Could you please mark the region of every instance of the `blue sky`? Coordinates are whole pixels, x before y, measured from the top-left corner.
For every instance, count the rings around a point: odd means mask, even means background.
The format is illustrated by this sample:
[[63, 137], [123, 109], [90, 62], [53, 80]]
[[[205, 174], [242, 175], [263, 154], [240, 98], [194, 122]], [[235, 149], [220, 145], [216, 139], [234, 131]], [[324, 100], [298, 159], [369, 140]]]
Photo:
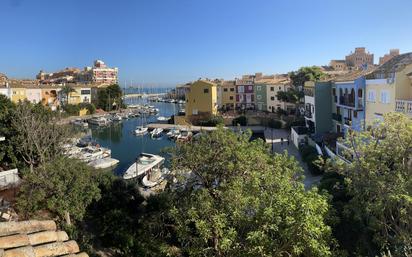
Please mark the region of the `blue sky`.
[[121, 84], [128, 83], [152, 85], [170, 85], [203, 77], [215, 77], [229, 79], [242, 74], [258, 72], [271, 73], [283, 73], [307, 65], [325, 65], [332, 59], [342, 58], [357, 46], [364, 46], [375, 55], [375, 62], [391, 48], [400, 48], [401, 52], [412, 52], [412, 0], [309, 0], [144, 0], [71, 0], [67, 1], [53, 0], [0, 0], [0, 71], [11, 77], [24, 78], [33, 78], [39, 70], [54, 71], [68, 66], [83, 67], [91, 64], [97, 58], [104, 60], [108, 65], [119, 67]]

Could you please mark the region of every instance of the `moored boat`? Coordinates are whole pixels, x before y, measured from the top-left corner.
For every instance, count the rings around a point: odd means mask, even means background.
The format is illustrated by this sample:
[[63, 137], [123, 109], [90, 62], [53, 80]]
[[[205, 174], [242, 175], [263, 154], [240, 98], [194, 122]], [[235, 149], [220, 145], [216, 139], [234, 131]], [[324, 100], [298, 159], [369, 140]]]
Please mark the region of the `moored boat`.
[[126, 171], [123, 175], [122, 177], [125, 179], [132, 179], [138, 177], [139, 177], [144, 174], [145, 174], [155, 168], [159, 169], [160, 167], [164, 162], [165, 158], [161, 156], [147, 153], [143, 153], [138, 156], [136, 160]]
[[148, 132], [148, 128], [143, 126], [139, 126], [134, 130], [134, 134], [137, 135], [143, 135], [147, 133]]
[[155, 129], [151, 131], [151, 134], [152, 138], [156, 138], [162, 136], [163, 129], [161, 128], [155, 128]]

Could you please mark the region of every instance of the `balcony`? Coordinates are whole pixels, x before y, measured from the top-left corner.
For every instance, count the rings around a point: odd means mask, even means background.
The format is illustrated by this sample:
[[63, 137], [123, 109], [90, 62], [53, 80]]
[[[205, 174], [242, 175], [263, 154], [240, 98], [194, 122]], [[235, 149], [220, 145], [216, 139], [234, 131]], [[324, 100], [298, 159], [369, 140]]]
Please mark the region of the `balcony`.
[[412, 117], [412, 100], [401, 100], [397, 99], [395, 105], [395, 111], [403, 113]]
[[345, 117], [344, 118], [344, 124], [350, 126], [351, 126], [352, 122], [352, 119]]
[[312, 112], [307, 110], [306, 109], [304, 114], [305, 118], [311, 119], [312, 117]]
[[334, 113], [332, 113], [332, 119], [339, 122], [342, 122], [342, 115]]
[[[349, 107], [359, 109], [363, 109], [363, 98], [358, 97], [356, 100], [353, 95], [349, 94], [348, 95], [344, 95], [339, 97], [339, 100], [338, 105], [346, 106]], [[357, 105], [354, 104], [357, 103]]]

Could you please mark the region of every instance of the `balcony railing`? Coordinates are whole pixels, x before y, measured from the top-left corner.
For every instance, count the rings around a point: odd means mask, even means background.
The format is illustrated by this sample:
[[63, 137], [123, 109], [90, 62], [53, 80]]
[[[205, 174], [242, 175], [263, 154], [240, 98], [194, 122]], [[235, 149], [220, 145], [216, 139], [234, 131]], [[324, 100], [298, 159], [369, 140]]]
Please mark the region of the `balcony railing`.
[[311, 117], [312, 119], [312, 113], [310, 111], [306, 110], [305, 109], [305, 114], [304, 112], [305, 117], [310, 119]]
[[352, 122], [353, 121], [349, 118], [345, 117], [344, 120], [344, 124], [349, 125], [347, 126], [351, 126]]
[[396, 100], [395, 109], [396, 112], [399, 112], [404, 113], [408, 115], [412, 116], [412, 100]]
[[352, 107], [355, 107], [355, 102], [351, 100], [351, 97], [345, 96], [340, 96], [339, 99], [339, 103], [340, 105], [344, 105]]
[[334, 113], [332, 113], [332, 119], [336, 121], [341, 122], [342, 120], [342, 115]]

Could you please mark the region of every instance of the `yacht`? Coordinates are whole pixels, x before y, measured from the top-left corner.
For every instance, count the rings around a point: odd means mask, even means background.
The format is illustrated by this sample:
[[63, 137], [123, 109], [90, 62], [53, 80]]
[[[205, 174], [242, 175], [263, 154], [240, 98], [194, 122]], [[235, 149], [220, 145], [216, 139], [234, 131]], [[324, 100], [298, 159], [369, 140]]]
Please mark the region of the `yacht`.
[[118, 114], [114, 114], [111, 118], [112, 121], [117, 121], [115, 122], [122, 121], [122, 116], [121, 116]]
[[105, 117], [101, 116], [102, 117], [94, 117], [88, 120], [89, 123], [93, 125], [104, 126], [109, 124], [110, 122], [110, 120]]
[[73, 122], [72, 120], [72, 124], [77, 125], [75, 126], [88, 127], [88, 123], [80, 118], [76, 118]]
[[181, 135], [178, 135], [176, 140], [181, 141], [188, 141], [190, 140], [192, 136], [192, 132], [191, 132], [187, 130], [182, 130], [180, 134]]
[[157, 121], [161, 122], [165, 122], [169, 120], [170, 118], [169, 117], [159, 116], [157, 119]]
[[77, 156], [77, 158], [85, 162], [88, 162], [109, 157], [111, 157], [111, 150], [109, 149], [97, 146], [88, 146], [81, 150], [81, 151]]
[[112, 167], [118, 164], [119, 162], [119, 160], [109, 157], [105, 157], [107, 158], [97, 159], [86, 164], [96, 169], [104, 169]]
[[180, 130], [176, 129], [173, 129], [171, 130], [166, 134], [169, 139], [176, 139], [180, 134]]
[[148, 128], [143, 126], [137, 126], [134, 132], [135, 135], [143, 135], [147, 133], [148, 132]]
[[144, 187], [149, 188], [151, 188], [159, 184], [166, 179], [167, 175], [170, 174], [170, 170], [166, 168], [162, 168], [164, 169], [154, 169], [150, 172], [147, 173], [142, 179], [141, 183]]
[[161, 128], [155, 128], [152, 132], [151, 130], [151, 134], [152, 138], [160, 137], [162, 135], [163, 129]]
[[130, 179], [138, 177], [149, 172], [153, 169], [160, 169], [161, 166], [164, 162], [165, 158], [158, 155], [150, 154], [146, 153], [142, 153], [137, 157], [136, 162], [133, 163], [126, 171], [123, 175], [124, 180], [125, 179]]

